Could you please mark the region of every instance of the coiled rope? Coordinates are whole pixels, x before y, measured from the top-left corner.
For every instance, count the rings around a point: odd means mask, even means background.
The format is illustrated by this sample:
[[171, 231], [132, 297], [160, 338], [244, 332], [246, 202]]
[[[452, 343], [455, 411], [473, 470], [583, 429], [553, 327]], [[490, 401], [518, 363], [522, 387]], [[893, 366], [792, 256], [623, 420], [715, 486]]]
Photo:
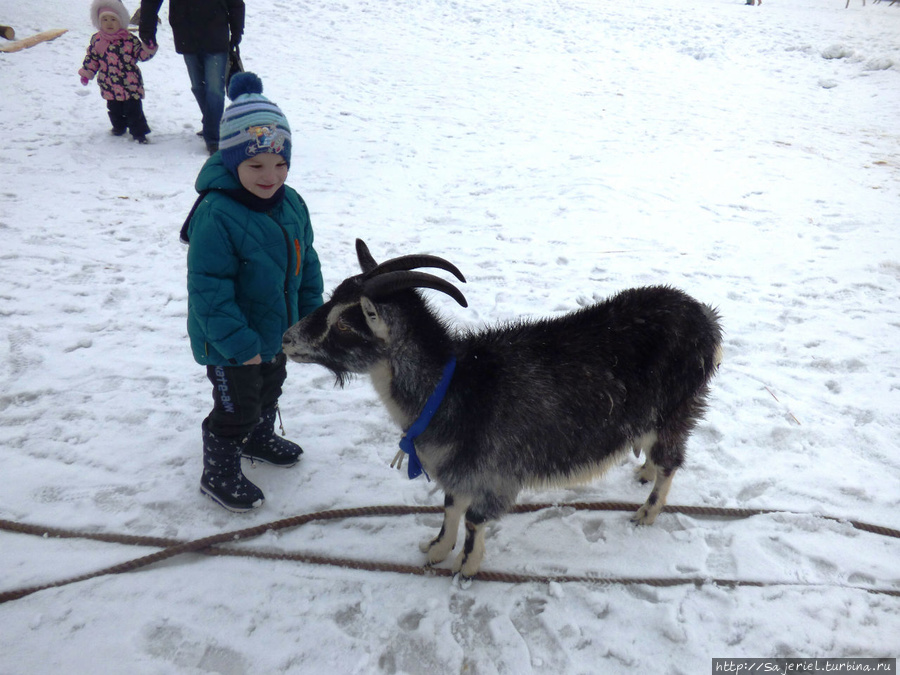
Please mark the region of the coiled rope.
[[[160, 551], [92, 572], [40, 585], [17, 589], [0, 593], [0, 604], [38, 592], [108, 575], [129, 572], [188, 553], [196, 553], [213, 556], [230, 556], [295, 561], [311, 564], [336, 566], [356, 570], [389, 572], [422, 576], [449, 577], [453, 575], [450, 569], [331, 557], [304, 553], [277, 552], [248, 548], [223, 548], [226, 544], [248, 540], [266, 533], [298, 527], [313, 522], [375, 516], [395, 516], [443, 513], [443, 506], [402, 506], [394, 505], [332, 510], [296, 516], [268, 523], [188, 541], [176, 539], [107, 533], [84, 532], [26, 524], [0, 519], [0, 530], [49, 538], [74, 538], [137, 546], [159, 547]], [[900, 590], [812, 583], [759, 581], [702, 577], [646, 578], [606, 578], [597, 576], [541, 575], [487, 571], [478, 571], [477, 580], [509, 583], [550, 582], [582, 582], [603, 585], [644, 585], [658, 587], [711, 584], [729, 588], [793, 585], [812, 586], [834, 586], [899, 597]], [[664, 512], [693, 516], [739, 519], [771, 514], [806, 515], [772, 509], [738, 509], [711, 507], [666, 505]], [[635, 511], [640, 505], [615, 502], [600, 503], [522, 504], [516, 506], [512, 513], [529, 513], [550, 508], [558, 508], [588, 511]], [[862, 531], [900, 539], [900, 530], [824, 515], [816, 515], [822, 519], [849, 524]]]

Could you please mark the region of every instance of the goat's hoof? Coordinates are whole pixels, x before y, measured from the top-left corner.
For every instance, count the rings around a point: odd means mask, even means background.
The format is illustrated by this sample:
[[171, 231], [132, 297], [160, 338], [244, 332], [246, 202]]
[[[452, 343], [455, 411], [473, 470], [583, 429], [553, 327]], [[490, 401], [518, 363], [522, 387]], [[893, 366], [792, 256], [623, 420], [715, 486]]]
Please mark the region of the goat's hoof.
[[474, 577], [468, 576], [458, 573], [453, 575], [453, 585], [461, 589], [462, 590], [466, 590], [471, 587]]
[[442, 563], [446, 559], [446, 555], [441, 555], [430, 553], [426, 557], [426, 562], [428, 566], [433, 566]]
[[438, 564], [446, 559], [453, 547], [442, 543], [438, 540], [430, 540], [420, 544], [420, 550], [427, 555], [427, 565], [433, 565]]
[[632, 523], [639, 526], [648, 526], [653, 524], [659, 512], [654, 512], [644, 504], [631, 518]]
[[471, 556], [466, 554], [465, 552], [461, 552], [456, 558], [452, 567], [452, 571], [454, 575], [458, 575], [464, 578], [471, 579], [476, 576], [480, 568], [481, 560], [475, 559]]

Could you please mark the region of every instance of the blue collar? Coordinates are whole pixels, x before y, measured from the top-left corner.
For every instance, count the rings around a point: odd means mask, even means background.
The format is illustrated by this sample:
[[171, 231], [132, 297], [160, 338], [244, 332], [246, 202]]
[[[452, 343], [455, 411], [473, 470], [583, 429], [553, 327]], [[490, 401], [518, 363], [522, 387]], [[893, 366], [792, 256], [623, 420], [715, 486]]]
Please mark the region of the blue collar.
[[401, 438], [399, 444], [402, 451], [409, 455], [408, 468], [408, 478], [414, 479], [424, 472], [430, 482], [430, 478], [423, 468], [416, 452], [414, 441], [418, 436], [426, 430], [430, 422], [443, 400], [451, 382], [456, 365], [456, 358], [452, 356], [444, 368], [442, 378], [426, 402], [418, 418], [414, 421]]

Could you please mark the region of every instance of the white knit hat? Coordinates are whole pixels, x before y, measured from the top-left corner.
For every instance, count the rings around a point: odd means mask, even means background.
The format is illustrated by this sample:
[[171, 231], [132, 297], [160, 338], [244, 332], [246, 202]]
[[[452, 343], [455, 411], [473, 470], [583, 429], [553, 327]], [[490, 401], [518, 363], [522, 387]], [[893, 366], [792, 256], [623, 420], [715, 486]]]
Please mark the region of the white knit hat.
[[130, 22], [130, 15], [120, 0], [93, 0], [90, 11], [92, 23], [96, 29], [100, 29], [100, 23], [99, 17], [102, 12], [111, 12], [116, 14], [123, 29], [127, 29]]

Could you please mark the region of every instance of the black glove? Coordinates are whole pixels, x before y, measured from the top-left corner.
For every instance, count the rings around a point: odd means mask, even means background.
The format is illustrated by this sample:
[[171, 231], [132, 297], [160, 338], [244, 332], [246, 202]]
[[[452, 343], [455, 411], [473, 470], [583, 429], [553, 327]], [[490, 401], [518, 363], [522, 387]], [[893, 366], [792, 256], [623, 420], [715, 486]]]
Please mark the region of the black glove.
[[152, 48], [156, 47], [156, 35], [155, 30], [143, 28], [142, 26], [139, 30], [139, 36], [141, 41], [146, 45], [152, 49]]
[[230, 46], [233, 48], [239, 45], [241, 41], [242, 37], [242, 33], [232, 33], [230, 40]]

